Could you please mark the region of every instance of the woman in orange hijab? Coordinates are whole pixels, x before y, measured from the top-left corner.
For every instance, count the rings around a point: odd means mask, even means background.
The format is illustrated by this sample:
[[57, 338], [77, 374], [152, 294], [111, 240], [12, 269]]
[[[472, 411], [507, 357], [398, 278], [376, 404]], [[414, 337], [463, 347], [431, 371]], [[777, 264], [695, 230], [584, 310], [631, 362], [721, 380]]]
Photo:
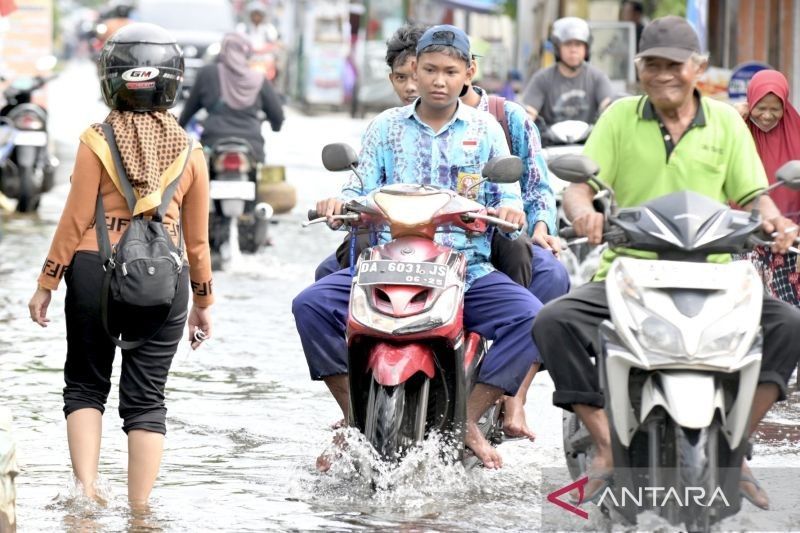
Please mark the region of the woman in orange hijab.
[[[748, 87], [747, 100], [750, 109], [747, 121], [770, 183], [774, 183], [776, 171], [785, 163], [792, 160], [800, 160], [800, 113], [794, 109], [788, 99], [789, 87], [784, 74], [774, 70], [764, 70], [755, 74]], [[796, 306], [800, 306], [800, 274], [797, 267], [797, 256], [793, 254], [774, 254], [767, 248], [760, 247], [753, 253], [753, 260], [771, 294]], [[800, 223], [800, 193], [781, 186], [769, 194], [784, 216]]]

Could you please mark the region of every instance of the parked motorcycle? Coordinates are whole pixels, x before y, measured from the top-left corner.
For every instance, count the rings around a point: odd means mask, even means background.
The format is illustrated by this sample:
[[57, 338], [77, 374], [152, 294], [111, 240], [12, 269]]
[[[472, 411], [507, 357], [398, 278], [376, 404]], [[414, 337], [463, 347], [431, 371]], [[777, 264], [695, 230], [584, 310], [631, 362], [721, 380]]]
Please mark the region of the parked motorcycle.
[[256, 253], [269, 243], [268, 226], [273, 213], [272, 207], [264, 202], [256, 202], [256, 187], [258, 166], [249, 143], [244, 139], [229, 137], [219, 141], [210, 149], [210, 197], [212, 201], [209, 224], [210, 247], [212, 254], [212, 265], [216, 268], [222, 268], [236, 253]]
[[10, 153], [4, 158], [0, 158], [0, 190], [5, 196], [17, 199], [16, 211], [21, 212], [33, 212], [38, 208], [41, 194], [52, 189], [58, 161], [50, 152], [47, 128], [48, 113], [41, 105], [32, 102], [32, 94], [56, 76], [17, 77], [3, 92], [6, 103], [0, 111], [0, 115], [6, 125], [12, 125], [15, 131], [10, 141], [6, 141], [4, 148], [11, 142]]
[[[760, 321], [763, 286], [752, 264], [744, 260], [721, 265], [704, 262], [709, 253], [740, 253], [759, 245], [770, 245], [760, 233], [761, 219], [757, 212], [750, 213], [734, 210], [707, 197], [688, 191], [671, 193], [634, 208], [617, 209], [612, 190], [597, 179], [598, 167], [584, 156], [566, 156], [550, 162], [553, 172], [573, 183], [592, 182], [611, 197], [611, 207], [603, 239], [613, 248], [629, 248], [657, 252], [659, 260], [619, 256], [612, 264], [605, 282], [611, 319], [600, 326], [601, 355], [597, 358], [598, 374], [609, 422], [615, 469], [613, 493], [619, 503], [623, 490], [635, 495], [656, 487], [674, 490], [679, 498], [658, 502], [645, 497], [643, 505], [608, 506], [609, 498], [604, 500], [605, 509], [617, 513], [634, 524], [638, 513], [649, 510], [690, 531], [708, 531], [712, 524], [739, 511], [741, 500], [739, 488], [742, 461], [748, 450], [748, 427], [752, 400], [758, 382], [762, 351]], [[574, 480], [585, 476], [593, 448], [592, 440], [575, 413], [564, 413], [563, 442], [567, 465]], [[800, 161], [794, 161], [777, 172], [779, 183], [800, 190]], [[683, 496], [701, 489], [705, 496], [699, 503]], [[563, 236], [574, 237], [574, 232], [568, 227]]]
[[[436, 233], [456, 228], [471, 232], [484, 233], [490, 225], [516, 229], [501, 219], [487, 215], [486, 207], [451, 190], [420, 184], [394, 184], [384, 186], [359, 199], [346, 203], [344, 214], [333, 217], [348, 225], [354, 238], [358, 232], [391, 232], [391, 242], [364, 250], [355, 262], [351, 256], [354, 280], [350, 298], [347, 334], [350, 395], [348, 424], [359, 429], [382, 457], [390, 461], [398, 461], [410, 447], [437, 431], [446, 437], [453, 453], [444, 455], [472, 467], [478, 460], [465, 452], [466, 405], [486, 352], [486, 343], [479, 334], [465, 330], [463, 323], [464, 283], [467, 264], [464, 254], [433, 241]], [[510, 156], [490, 160], [482, 170], [484, 181], [511, 183], [518, 180], [522, 172], [521, 159]], [[356, 170], [357, 158], [352, 148], [343, 144], [332, 144], [323, 149], [323, 164], [330, 171]], [[481, 429], [487, 440], [496, 444], [503, 440], [498, 425], [499, 406], [493, 406], [481, 419]], [[312, 210], [307, 225], [326, 221]]]

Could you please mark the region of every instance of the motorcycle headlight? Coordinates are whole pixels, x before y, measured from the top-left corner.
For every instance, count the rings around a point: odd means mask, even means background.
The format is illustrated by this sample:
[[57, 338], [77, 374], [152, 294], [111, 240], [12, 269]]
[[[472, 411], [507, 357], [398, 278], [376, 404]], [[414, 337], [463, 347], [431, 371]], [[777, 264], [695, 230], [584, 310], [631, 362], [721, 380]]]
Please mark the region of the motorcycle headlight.
[[412, 316], [398, 318], [386, 315], [374, 309], [369, 305], [368, 298], [369, 291], [354, 284], [352, 290], [350, 310], [353, 319], [364, 325], [381, 331], [390, 333], [397, 330], [409, 329], [419, 325], [420, 331], [433, 328], [435, 324], [447, 324], [452, 320], [458, 307], [460, 292], [460, 286], [452, 286], [442, 292], [429, 310]]
[[703, 331], [699, 344], [698, 355], [702, 357], [706, 357], [725, 354], [735, 352], [747, 333], [746, 329], [742, 329], [741, 325], [747, 321], [747, 312], [748, 308], [744, 306], [739, 306]]
[[686, 353], [682, 340], [682, 335], [679, 329], [674, 325], [636, 303], [626, 299], [627, 304], [636, 325], [635, 332], [636, 337], [643, 348], [649, 351], [670, 355], [676, 355]]
[[638, 341], [645, 350], [662, 354], [673, 355], [685, 353], [681, 332], [676, 326], [651, 311], [644, 306], [644, 300], [640, 290], [621, 267], [617, 272], [617, 283], [633, 323], [631, 328]]

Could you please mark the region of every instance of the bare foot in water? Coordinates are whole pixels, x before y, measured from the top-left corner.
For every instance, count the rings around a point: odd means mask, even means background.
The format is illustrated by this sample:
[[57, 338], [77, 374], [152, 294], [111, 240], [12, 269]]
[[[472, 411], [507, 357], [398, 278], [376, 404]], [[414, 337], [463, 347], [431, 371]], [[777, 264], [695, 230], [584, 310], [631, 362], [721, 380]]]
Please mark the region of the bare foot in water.
[[526, 438], [533, 442], [537, 435], [527, 426], [524, 404], [518, 397], [505, 397], [503, 405], [503, 432], [507, 438]]
[[474, 422], [467, 422], [467, 429], [465, 441], [465, 445], [472, 450], [475, 455], [483, 464], [484, 468], [494, 469], [498, 469], [502, 467], [502, 458], [495, 448], [491, 446], [481, 433], [478, 425]]
[[326, 472], [331, 468], [332, 464], [341, 454], [342, 450], [346, 448], [346, 438], [343, 431], [337, 431], [332, 439], [333, 449], [327, 448], [316, 460], [316, 469], [320, 472]]

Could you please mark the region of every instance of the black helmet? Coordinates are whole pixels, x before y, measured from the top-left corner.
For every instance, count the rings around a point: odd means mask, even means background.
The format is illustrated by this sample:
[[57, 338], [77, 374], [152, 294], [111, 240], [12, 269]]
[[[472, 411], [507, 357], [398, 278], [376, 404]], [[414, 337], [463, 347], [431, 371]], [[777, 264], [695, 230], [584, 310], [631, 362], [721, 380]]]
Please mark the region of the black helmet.
[[591, 32], [588, 24], [585, 20], [575, 17], [565, 17], [555, 21], [552, 26], [550, 40], [554, 47], [554, 53], [557, 61], [560, 61], [560, 45], [568, 41], [573, 40], [583, 42], [586, 46], [586, 50], [585, 61], [589, 61], [592, 38]]
[[104, 46], [99, 59], [99, 70], [102, 94], [106, 105], [115, 110], [143, 112], [170, 109], [176, 102], [176, 95], [183, 79], [184, 61], [181, 50], [174, 38], [165, 30], [157, 25], [146, 23], [133, 23], [123, 27], [108, 39]]

